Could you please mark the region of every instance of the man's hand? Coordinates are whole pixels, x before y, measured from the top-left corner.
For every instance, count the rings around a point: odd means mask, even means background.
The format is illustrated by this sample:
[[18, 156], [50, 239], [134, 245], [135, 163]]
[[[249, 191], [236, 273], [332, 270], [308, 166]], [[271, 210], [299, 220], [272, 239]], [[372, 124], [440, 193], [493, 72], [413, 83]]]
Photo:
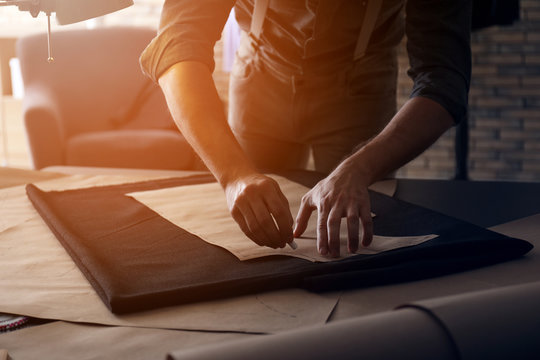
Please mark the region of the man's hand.
[[[186, 61], [175, 64], [158, 79], [171, 113], [180, 130], [225, 190], [231, 214], [246, 234], [258, 244], [274, 247], [282, 247], [292, 240], [292, 218], [288, 204], [275, 181], [265, 176], [258, 174], [241, 148], [228, 125], [222, 105], [214, 85], [211, 72], [205, 64], [194, 61]], [[339, 230], [341, 217], [348, 217], [349, 251], [355, 251], [358, 247], [359, 221], [364, 225], [363, 244], [368, 246], [372, 237], [372, 226], [367, 186], [411, 160], [435, 141], [454, 122], [450, 115], [441, 105], [430, 99], [418, 96], [408, 101], [400, 110], [385, 129], [365, 146], [349, 157], [304, 197], [298, 217], [294, 234], [299, 237], [304, 231], [311, 213], [316, 209], [319, 215], [318, 238], [318, 250], [323, 254], [339, 255]]]
[[233, 181], [225, 186], [226, 195], [228, 206], [232, 216], [246, 235], [257, 244], [263, 246], [268, 246], [274, 248], [282, 248], [293, 240], [293, 231], [292, 233], [293, 219], [290, 210], [288, 201], [281, 191], [276, 181], [268, 177], [261, 174], [253, 174]]
[[360, 222], [363, 228], [362, 245], [367, 246], [372, 242], [373, 228], [367, 184], [363, 183], [362, 178], [349, 162], [345, 161], [326, 178], [321, 181], [302, 198], [302, 202], [297, 216], [294, 236], [299, 237], [305, 230], [312, 212], [316, 209], [318, 214], [317, 235], [317, 245], [319, 253], [323, 255], [329, 254], [333, 257], [338, 257], [340, 253], [340, 224], [343, 217], [347, 217], [348, 237], [348, 251], [352, 253], [358, 251]]
[[453, 118], [440, 104], [430, 99], [417, 96], [406, 103], [383, 130], [382, 132], [345, 160], [325, 179], [320, 182], [304, 196], [297, 218], [297, 225], [293, 234], [298, 237], [305, 231], [310, 214], [316, 209], [318, 213], [318, 251], [324, 255], [339, 256], [339, 231], [341, 218], [347, 217], [349, 251], [354, 252], [358, 249], [359, 237], [359, 222], [363, 225], [362, 245], [367, 246], [372, 242], [373, 228], [367, 187], [377, 180], [381, 179], [394, 170], [402, 166], [417, 156], [437, 140], [453, 123]]
[[172, 115], [185, 138], [190, 143], [225, 190], [230, 212], [244, 233], [257, 244], [275, 248], [282, 247], [293, 240], [292, 231], [293, 221], [288, 202], [275, 181], [268, 177], [258, 173], [245, 154], [236, 140], [227, 122], [221, 101], [214, 86], [211, 72], [204, 63], [185, 61], [173, 65], [159, 80]]

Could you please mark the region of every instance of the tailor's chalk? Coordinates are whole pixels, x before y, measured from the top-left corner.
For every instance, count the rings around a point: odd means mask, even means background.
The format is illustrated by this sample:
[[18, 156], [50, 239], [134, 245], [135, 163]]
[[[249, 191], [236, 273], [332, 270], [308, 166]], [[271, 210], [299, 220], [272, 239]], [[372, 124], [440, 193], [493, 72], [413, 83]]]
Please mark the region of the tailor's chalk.
[[294, 238], [292, 241], [287, 244], [294, 250], [296, 250], [298, 247], [297, 243], [294, 240]]

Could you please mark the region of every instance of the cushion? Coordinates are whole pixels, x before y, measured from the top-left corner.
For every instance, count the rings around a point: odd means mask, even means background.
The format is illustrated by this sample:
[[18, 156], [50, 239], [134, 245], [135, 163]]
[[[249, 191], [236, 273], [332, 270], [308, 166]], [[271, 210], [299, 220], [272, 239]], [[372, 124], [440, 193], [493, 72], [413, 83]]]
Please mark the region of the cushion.
[[192, 168], [195, 161], [195, 155], [192, 149], [183, 136], [176, 130], [148, 129], [146, 130], [120, 130], [84, 133], [71, 137], [67, 142], [65, 151], [66, 165], [81, 166], [159, 169], [166, 169], [179, 170]]

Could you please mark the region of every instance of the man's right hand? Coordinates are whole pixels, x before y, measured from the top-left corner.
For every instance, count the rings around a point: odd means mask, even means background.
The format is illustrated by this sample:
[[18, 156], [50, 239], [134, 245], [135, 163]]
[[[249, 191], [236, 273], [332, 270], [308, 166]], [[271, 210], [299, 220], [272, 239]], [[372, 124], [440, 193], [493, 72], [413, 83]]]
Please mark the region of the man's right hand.
[[259, 245], [274, 248], [282, 248], [293, 240], [293, 218], [291, 214], [288, 201], [281, 191], [277, 182], [271, 178], [261, 174], [255, 173], [232, 181], [225, 186], [225, 190], [228, 206], [232, 216], [246, 235], [253, 241]]
[[211, 72], [205, 64], [194, 61], [186, 61], [175, 64], [158, 79], [165, 96], [172, 116], [184, 136], [214, 175], [225, 191], [229, 209], [233, 217], [245, 234], [257, 244], [274, 248], [283, 247], [293, 240], [292, 226], [293, 221], [288, 202], [276, 181], [257, 172], [241, 148], [228, 125], [222, 103], [214, 86]]

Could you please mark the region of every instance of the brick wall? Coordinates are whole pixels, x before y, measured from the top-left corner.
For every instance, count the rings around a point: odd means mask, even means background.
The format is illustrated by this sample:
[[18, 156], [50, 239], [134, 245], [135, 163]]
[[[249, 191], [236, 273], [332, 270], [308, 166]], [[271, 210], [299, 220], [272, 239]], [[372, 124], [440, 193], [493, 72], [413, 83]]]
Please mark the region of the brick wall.
[[490, 28], [473, 35], [473, 84], [470, 95], [470, 117], [471, 139], [470, 170], [472, 178], [487, 178], [540, 181], [540, 0], [521, 0], [521, 20], [513, 26], [505, 28]]
[[[469, 173], [471, 179], [487, 179], [529, 181], [540, 181], [540, 0], [521, 0], [521, 20], [510, 27], [493, 27], [473, 33], [471, 43], [473, 58], [472, 82], [469, 99], [469, 120], [470, 136]], [[454, 171], [453, 150], [453, 140], [455, 129], [452, 129], [424, 154], [399, 171], [399, 175], [414, 177], [452, 177]], [[405, 100], [410, 88], [410, 80], [406, 79], [404, 71], [408, 65], [405, 54], [402, 48], [399, 98], [401, 103]]]

